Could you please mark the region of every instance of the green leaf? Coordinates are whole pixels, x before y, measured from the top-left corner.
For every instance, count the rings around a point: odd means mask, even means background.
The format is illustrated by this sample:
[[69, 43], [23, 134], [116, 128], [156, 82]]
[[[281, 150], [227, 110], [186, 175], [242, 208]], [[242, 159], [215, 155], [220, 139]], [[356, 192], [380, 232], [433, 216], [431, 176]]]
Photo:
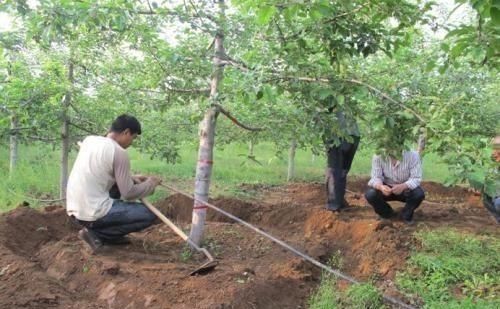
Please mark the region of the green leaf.
[[330, 96], [334, 95], [334, 91], [332, 89], [328, 88], [322, 88], [318, 90], [318, 95], [321, 100], [323, 100], [329, 97]]
[[259, 100], [263, 97], [264, 94], [262, 90], [259, 90], [256, 95], [256, 99]]
[[426, 72], [429, 72], [435, 68], [436, 64], [437, 63], [433, 60], [429, 60], [431, 61], [428, 61], [425, 69]]
[[467, 46], [469, 44], [464, 43], [460, 43], [458, 44], [457, 44], [451, 49], [450, 54], [454, 58], [459, 56]]
[[500, 8], [496, 7], [497, 6], [492, 6], [490, 9], [490, 15], [492, 19], [493, 22], [498, 25], [500, 24]]
[[345, 102], [345, 97], [342, 95], [340, 95], [336, 97], [337, 101], [339, 106], [343, 106]]
[[276, 12], [276, 8], [273, 6], [268, 6], [260, 9], [258, 14], [257, 19], [258, 24], [263, 25], [268, 24], [269, 22]]

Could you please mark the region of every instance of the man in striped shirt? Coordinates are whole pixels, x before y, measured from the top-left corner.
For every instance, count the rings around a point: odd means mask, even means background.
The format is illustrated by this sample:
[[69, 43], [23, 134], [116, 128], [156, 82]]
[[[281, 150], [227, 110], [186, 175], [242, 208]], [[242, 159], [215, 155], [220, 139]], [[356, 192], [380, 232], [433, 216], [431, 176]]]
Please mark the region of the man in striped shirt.
[[404, 222], [408, 224], [413, 224], [413, 212], [418, 208], [425, 197], [424, 192], [420, 186], [422, 175], [421, 163], [419, 154], [414, 151], [403, 151], [401, 161], [391, 156], [384, 157], [379, 155], [374, 156], [372, 162], [372, 167], [371, 178], [368, 184], [370, 187], [365, 194], [366, 199], [380, 217], [387, 219], [395, 216], [395, 212], [387, 202], [396, 200], [406, 203], [400, 215]]

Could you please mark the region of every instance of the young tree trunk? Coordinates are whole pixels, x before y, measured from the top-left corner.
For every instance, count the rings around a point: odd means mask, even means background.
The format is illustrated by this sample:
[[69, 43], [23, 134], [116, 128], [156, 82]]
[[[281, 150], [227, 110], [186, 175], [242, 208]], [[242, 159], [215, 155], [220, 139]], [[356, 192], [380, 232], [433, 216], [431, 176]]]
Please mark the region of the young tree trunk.
[[417, 151], [421, 156], [423, 152], [424, 152], [426, 143], [426, 138], [424, 133], [420, 134], [418, 140]]
[[253, 140], [250, 140], [248, 144], [249, 150], [248, 157], [253, 158], [254, 156], [254, 144]]
[[[213, 151], [215, 140], [215, 134], [217, 115], [218, 113], [216, 108], [212, 106], [205, 114], [205, 116], [200, 126], [200, 141], [197, 166], [196, 170], [194, 194], [195, 198], [200, 201], [206, 202], [208, 201], [210, 181], [211, 177], [213, 161]], [[207, 206], [195, 200], [193, 207], [192, 224], [190, 235], [190, 239], [199, 246], [203, 239], [204, 227], [206, 216]]]
[[60, 199], [65, 199], [66, 195], [66, 191], [68, 175], [68, 161], [70, 146], [69, 118], [68, 113], [69, 106], [71, 102], [72, 94], [72, 88], [74, 80], [73, 73], [73, 63], [71, 59], [70, 59], [68, 67], [68, 79], [70, 83], [70, 90], [67, 91], [62, 101], [62, 112], [61, 116], [62, 120], [61, 135], [62, 145], [61, 154], [61, 158], [60, 165], [61, 163], [60, 184]]
[[9, 172], [9, 176], [12, 177], [15, 168], [17, 164], [18, 158], [18, 118], [14, 113], [11, 117], [11, 124], [10, 129], [11, 127], [10, 138], [10, 159]]
[[[197, 166], [196, 170], [194, 194], [195, 198], [200, 201], [206, 202], [208, 201], [210, 181], [213, 163], [213, 151], [215, 140], [216, 121], [219, 112], [217, 107], [213, 106], [205, 113], [205, 117], [200, 126], [200, 142]], [[223, 42], [223, 33], [220, 29], [215, 36], [214, 43], [215, 53], [213, 59], [213, 71], [210, 88], [210, 99], [212, 103], [216, 103], [219, 83], [221, 82], [223, 75], [223, 66], [221, 58], [225, 53]], [[195, 244], [200, 245], [203, 239], [204, 226], [205, 222], [207, 207], [198, 201], [194, 201], [193, 210], [191, 231], [189, 237]], [[224, 15], [224, 1], [220, 0], [219, 5], [220, 13], [223, 18]]]
[[290, 146], [289, 150], [288, 161], [288, 167], [287, 182], [289, 182], [294, 178], [295, 170], [295, 158], [297, 143], [295, 139], [293, 139]]

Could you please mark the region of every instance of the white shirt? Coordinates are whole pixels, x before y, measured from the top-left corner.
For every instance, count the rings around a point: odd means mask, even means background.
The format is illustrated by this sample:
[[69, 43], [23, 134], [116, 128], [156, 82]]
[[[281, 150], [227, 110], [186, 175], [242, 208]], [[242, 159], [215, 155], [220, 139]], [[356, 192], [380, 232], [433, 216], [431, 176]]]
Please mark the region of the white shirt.
[[138, 184], [134, 184], [130, 172], [130, 162], [126, 151], [117, 143], [111, 138], [99, 136], [89, 136], [84, 139], [80, 146], [80, 150], [74, 164], [68, 180], [67, 191], [67, 199], [66, 208], [68, 215], [73, 216], [80, 220], [87, 221], [94, 221], [106, 215], [113, 204], [113, 200], [109, 195], [109, 191], [116, 182], [121, 194], [122, 198], [130, 200], [144, 197], [154, 191], [154, 184], [149, 180]]
[[422, 179], [422, 172], [420, 156], [416, 151], [404, 151], [402, 160], [391, 162], [390, 158], [384, 159], [378, 155], [373, 156], [371, 178], [368, 185], [374, 188], [380, 184], [394, 185], [404, 183], [405, 183], [411, 191], [421, 185], [420, 184]]

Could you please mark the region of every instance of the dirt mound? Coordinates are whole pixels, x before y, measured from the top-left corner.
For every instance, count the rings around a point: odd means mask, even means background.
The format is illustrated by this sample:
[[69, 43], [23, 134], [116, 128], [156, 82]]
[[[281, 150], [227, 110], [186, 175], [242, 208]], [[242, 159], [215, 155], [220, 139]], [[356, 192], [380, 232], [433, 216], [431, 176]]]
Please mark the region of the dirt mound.
[[[291, 308], [306, 307], [308, 297], [321, 278], [321, 271], [261, 236], [209, 209], [204, 245], [221, 263], [214, 271], [204, 276], [193, 277], [186, 275], [204, 261], [204, 257], [190, 251], [182, 240], [163, 224], [155, 225], [140, 233], [133, 233], [131, 245], [106, 247], [102, 254], [90, 255], [76, 235], [77, 228], [70, 224], [62, 207], [49, 207], [39, 210], [21, 207], [0, 216], [0, 308], [175, 308]], [[324, 263], [334, 263], [346, 274], [362, 280], [370, 278], [382, 287], [390, 287], [396, 271], [402, 268], [411, 248], [417, 245], [412, 235], [415, 231], [447, 226], [470, 232], [498, 235], [497, 227], [476, 196], [460, 188], [450, 189], [434, 183], [423, 184], [432, 202], [426, 201], [416, 212], [417, 225], [407, 227], [398, 220], [381, 223], [363, 198], [363, 189], [366, 185], [366, 179], [355, 179], [349, 182], [347, 198], [351, 207], [340, 213], [332, 213], [323, 209], [326, 195], [324, 185], [319, 183], [259, 187], [257, 196], [251, 202], [224, 197], [211, 200], [213, 204], [257, 226]], [[158, 208], [169, 217], [180, 222], [182, 228], [189, 229], [193, 201], [177, 193], [158, 203]], [[403, 207], [402, 203], [394, 202], [393, 206], [397, 212]], [[398, 296], [397, 291], [384, 288], [386, 292]]]
[[[192, 217], [193, 200], [181, 194], [173, 194], [158, 204], [158, 208], [168, 216], [168, 217], [180, 222], [190, 222]], [[239, 200], [238, 199], [223, 197], [224, 198], [209, 199], [210, 203], [244, 220], [249, 220], [256, 208], [252, 203]], [[207, 221], [222, 222], [233, 222], [235, 221], [217, 212], [209, 209], [207, 213]]]
[[20, 207], [0, 217], [0, 244], [4, 245], [15, 253], [20, 255], [29, 256], [38, 250], [38, 248], [46, 244], [47, 242], [59, 240], [71, 232], [71, 225], [63, 208], [51, 206], [39, 211], [26, 207]]

